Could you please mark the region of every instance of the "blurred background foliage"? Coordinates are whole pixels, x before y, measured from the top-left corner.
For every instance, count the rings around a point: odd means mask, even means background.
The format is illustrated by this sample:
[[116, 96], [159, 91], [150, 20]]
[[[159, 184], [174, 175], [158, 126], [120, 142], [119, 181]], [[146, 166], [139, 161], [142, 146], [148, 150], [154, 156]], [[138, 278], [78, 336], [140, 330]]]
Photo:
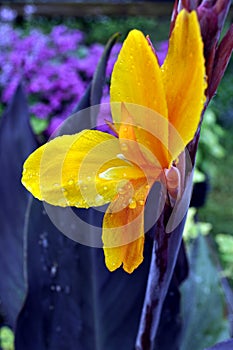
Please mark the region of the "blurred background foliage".
[[[2, 8], [0, 14], [0, 44], [3, 54], [0, 60], [0, 111], [3, 112], [22, 76], [20, 69], [32, 64], [25, 79], [25, 83], [31, 109], [31, 121], [34, 131], [45, 140], [58, 124], [71, 113], [84, 91], [94, 72], [97, 62], [103, 51], [103, 46], [111, 35], [117, 32], [122, 33], [122, 41], [130, 29], [137, 28], [150, 36], [155, 45], [161, 52], [161, 58], [166, 50], [166, 41], [168, 37], [170, 14], [166, 17], [161, 18], [131, 17], [113, 18], [105, 16], [76, 18], [63, 18], [62, 16], [54, 18], [39, 17], [33, 16], [33, 11], [25, 13], [25, 18], [17, 17], [17, 13], [9, 12], [10, 8]], [[197, 171], [195, 175], [195, 183], [206, 183], [204, 194], [208, 195], [203, 204], [190, 209], [184, 237], [188, 248], [191, 265], [190, 277], [185, 283], [182, 290], [183, 298], [183, 316], [188, 319], [187, 323], [190, 327], [184, 330], [183, 349], [196, 350], [201, 349], [227, 337], [229, 330], [226, 322], [225, 307], [221, 285], [219, 277], [227, 276], [233, 287], [233, 184], [232, 180], [233, 158], [233, 61], [232, 59], [216, 94], [205, 115], [197, 158]], [[38, 89], [39, 84], [38, 80], [34, 89], [29, 81], [31, 76], [41, 75], [36, 70], [41, 57], [33, 48], [35, 36], [41, 40], [47, 48], [45, 55], [52, 66], [57, 68], [53, 80], [57, 83], [46, 90], [41, 82], [43, 93]], [[0, 330], [0, 343], [3, 350], [13, 350], [13, 335], [9, 329], [5, 327]], [[213, 259], [206, 235], [211, 235], [218, 253], [218, 257], [223, 267], [221, 274], [217, 269]], [[42, 106], [52, 106], [48, 94], [52, 94], [57, 88], [61, 92], [56, 97], [59, 104], [44, 114]], [[27, 42], [30, 37], [32, 41], [28, 45], [28, 51], [23, 52], [29, 57], [20, 56], [18, 43]], [[67, 74], [78, 71], [78, 78], [73, 84], [67, 83]], [[119, 51], [119, 44], [113, 53], [108, 72], [109, 80], [112, 67]], [[61, 40], [65, 32], [71, 45], [68, 49]], [[193, 338], [193, 333], [198, 327], [202, 330]], [[213, 313], [210, 305], [217, 305]], [[6, 40], [4, 33], [11, 33]], [[21, 46], [21, 51], [26, 50], [26, 46]], [[106, 87], [105, 98], [108, 94], [108, 88]], [[195, 291], [190, 300], [190, 292]], [[35, 67], [32, 61], [36, 56]], [[206, 310], [207, 300], [210, 307]], [[79, 60], [79, 64], [75, 61], [72, 57]], [[47, 128], [53, 124], [52, 130]], [[71, 38], [77, 38], [71, 43]], [[208, 321], [205, 315], [210, 315]], [[58, 67], [62, 68], [59, 73]]]

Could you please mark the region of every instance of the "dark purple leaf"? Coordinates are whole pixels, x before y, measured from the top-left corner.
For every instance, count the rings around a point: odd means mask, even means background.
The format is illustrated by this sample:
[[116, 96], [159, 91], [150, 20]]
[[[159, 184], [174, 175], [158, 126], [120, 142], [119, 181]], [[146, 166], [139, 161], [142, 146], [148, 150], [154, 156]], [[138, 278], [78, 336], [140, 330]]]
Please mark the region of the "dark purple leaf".
[[[214, 74], [215, 62], [216, 50], [224, 23], [231, 4], [231, 0], [217, 0], [211, 1], [207, 0], [203, 0], [200, 5], [197, 9], [198, 16], [200, 23], [201, 31], [204, 44], [204, 52], [206, 63], [206, 71], [208, 78], [208, 82], [210, 86], [213, 78], [214, 79], [213, 72]], [[211, 97], [210, 95], [209, 88], [208, 86], [207, 95], [209, 101]]]
[[0, 292], [1, 307], [7, 322], [14, 328], [17, 315], [22, 305], [26, 290], [24, 276], [23, 236], [23, 232], [25, 216], [29, 195], [21, 184], [22, 165], [27, 156], [35, 149], [36, 143], [29, 124], [27, 104], [26, 99], [21, 86], [19, 86], [8, 108], [2, 118], [0, 128], [0, 166], [1, 170], [0, 193], [1, 200], [0, 205], [0, 273], [1, 277]]
[[[51, 222], [45, 211], [41, 202], [33, 200], [28, 216], [28, 257], [27, 261], [28, 275], [28, 295], [24, 306], [18, 319], [18, 325], [16, 331], [16, 350], [48, 350], [80, 349], [91, 350], [109, 349], [113, 350], [126, 349], [133, 349], [135, 341], [145, 291], [148, 272], [151, 248], [151, 241], [146, 242], [145, 253], [145, 259], [142, 265], [130, 276], [120, 269], [111, 274], [106, 268], [104, 262], [104, 255], [102, 249], [88, 247], [74, 242], [62, 234], [58, 230]], [[97, 219], [94, 210], [84, 211], [87, 220], [95, 226]], [[65, 222], [67, 227], [71, 223]]]
[[231, 25], [231, 26], [219, 45], [216, 52], [213, 70], [212, 78], [209, 87], [209, 98], [212, 98], [223, 76], [231, 56], [233, 48], [233, 25]]
[[105, 47], [105, 49], [101, 58], [99, 62], [95, 73], [92, 81], [91, 96], [90, 100], [93, 107], [93, 105], [97, 105], [99, 104], [101, 100], [103, 87], [105, 83], [105, 75], [108, 59], [112, 48], [119, 38], [120, 34], [116, 32], [109, 40]]
[[[187, 172], [186, 185], [182, 197], [176, 204], [175, 208], [165, 205], [163, 212], [153, 230], [154, 232], [154, 245], [153, 247], [151, 263], [146, 292], [137, 339], [136, 346], [136, 350], [153, 349], [158, 330], [159, 322], [162, 322], [163, 315], [162, 312], [163, 305], [168, 292], [171, 281], [174, 276], [174, 270], [177, 260], [182, 240], [182, 235], [186, 217], [186, 213], [188, 209], [192, 187], [191, 165], [189, 170], [186, 163]], [[194, 155], [191, 151], [191, 160], [193, 160]], [[179, 216], [180, 216], [180, 220], [176, 221]]]
[[154, 344], [160, 320], [163, 304], [167, 294], [172, 277], [181, 243], [182, 239], [182, 234], [185, 221], [185, 217], [172, 234], [166, 234], [161, 220], [157, 226], [152, 255], [150, 271], [148, 279], [147, 288], [141, 319], [140, 326], [138, 333], [136, 346], [136, 350], [153, 349]]
[[180, 303], [180, 293], [179, 288], [181, 283], [187, 278], [188, 272], [188, 265], [187, 258], [183, 242], [182, 242], [175, 268], [169, 288], [163, 305], [160, 321], [157, 334], [155, 340], [155, 349], [164, 350], [170, 350], [172, 345], [172, 350], [179, 350], [180, 348], [182, 325], [183, 321], [181, 316]]
[[233, 340], [227, 340], [229, 341], [222, 342], [217, 344], [210, 348], [204, 350], [232, 350], [233, 348]]

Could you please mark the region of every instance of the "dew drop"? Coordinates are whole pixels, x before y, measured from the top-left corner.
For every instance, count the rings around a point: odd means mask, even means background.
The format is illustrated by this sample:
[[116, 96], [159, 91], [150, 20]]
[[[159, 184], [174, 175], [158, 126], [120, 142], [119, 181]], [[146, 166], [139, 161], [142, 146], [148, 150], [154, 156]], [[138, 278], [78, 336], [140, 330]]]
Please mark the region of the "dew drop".
[[125, 194], [127, 191], [126, 187], [124, 186], [119, 185], [121, 186], [117, 187], [117, 192], [121, 195]]
[[103, 196], [102, 196], [98, 194], [97, 194], [95, 198], [95, 204], [99, 205], [103, 204], [104, 200], [103, 202]]
[[129, 204], [129, 208], [131, 209], [135, 209], [137, 205], [137, 204], [136, 200], [133, 198], [132, 198]]
[[73, 179], [71, 179], [68, 181], [68, 185], [71, 186], [72, 186], [74, 182]]
[[107, 185], [106, 187], [105, 185], [103, 188], [104, 191], [107, 191], [108, 189]]
[[122, 151], [127, 151], [128, 149], [128, 147], [126, 143], [122, 143], [121, 146]]
[[90, 177], [92, 176], [87, 176], [87, 181], [89, 181], [90, 182], [92, 178]]
[[143, 206], [145, 203], [145, 201], [144, 200], [140, 200], [138, 201], [139, 205]]
[[67, 190], [64, 188], [62, 188], [61, 190], [65, 196], [66, 193], [67, 195]]
[[56, 286], [56, 291], [59, 292], [61, 292], [61, 286], [59, 285]]
[[51, 277], [55, 277], [57, 273], [57, 265], [54, 264], [51, 268], [50, 272], [51, 276]]

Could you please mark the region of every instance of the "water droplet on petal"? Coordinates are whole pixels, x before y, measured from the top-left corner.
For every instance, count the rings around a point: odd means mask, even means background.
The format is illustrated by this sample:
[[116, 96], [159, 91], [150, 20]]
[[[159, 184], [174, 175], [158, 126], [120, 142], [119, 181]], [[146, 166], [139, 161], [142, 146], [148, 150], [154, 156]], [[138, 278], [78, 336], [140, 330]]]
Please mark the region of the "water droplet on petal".
[[106, 187], [105, 185], [103, 188], [104, 191], [107, 191], [108, 189], [107, 185]]
[[73, 179], [71, 179], [68, 181], [68, 185], [72, 186], [74, 182]]
[[117, 188], [117, 192], [121, 195], [125, 194], [127, 191], [127, 190], [126, 186], [119, 185]]
[[145, 201], [144, 200], [140, 200], [138, 201], [139, 205], [143, 206], [145, 203]]
[[122, 151], [127, 151], [128, 149], [128, 147], [126, 143], [122, 143], [121, 146]]
[[90, 182], [92, 178], [90, 177], [92, 176], [87, 176], [87, 181], [89, 181]]
[[131, 209], [135, 209], [137, 205], [137, 204], [136, 200], [133, 198], [132, 198], [129, 204], [129, 208]]
[[97, 196], [96, 194], [95, 200], [95, 204], [98, 205], [102, 205], [104, 203], [103, 196], [102, 196], [98, 194]]

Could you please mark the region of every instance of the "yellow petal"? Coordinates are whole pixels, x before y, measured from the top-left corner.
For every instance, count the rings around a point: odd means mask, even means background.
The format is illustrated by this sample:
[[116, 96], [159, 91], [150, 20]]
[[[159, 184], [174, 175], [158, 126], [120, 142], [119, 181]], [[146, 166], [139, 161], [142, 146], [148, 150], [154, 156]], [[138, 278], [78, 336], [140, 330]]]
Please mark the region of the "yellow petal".
[[106, 265], [109, 270], [113, 271], [118, 268], [123, 264], [123, 268], [126, 272], [131, 273], [140, 265], [143, 260], [144, 238], [144, 207], [149, 189], [149, 185], [142, 181], [131, 182], [131, 186], [134, 188], [133, 197], [131, 192], [127, 191], [127, 186], [116, 198], [109, 206], [105, 214], [103, 222], [103, 235], [102, 237], [104, 246], [105, 260]]
[[[119, 184], [122, 179], [117, 176], [109, 178], [101, 177], [99, 173], [104, 173], [110, 166], [114, 169], [125, 167], [125, 171], [132, 167], [130, 164], [123, 159], [117, 158], [121, 151], [118, 139], [108, 134], [99, 131], [85, 130], [80, 133], [73, 135], [66, 135], [56, 138], [39, 148], [29, 156], [24, 165], [22, 182], [27, 189], [36, 197], [53, 205], [82, 207], [99, 206], [112, 200], [118, 192], [118, 188]], [[133, 175], [135, 170], [130, 170]]]
[[[156, 111], [166, 117], [167, 115], [167, 109], [163, 84], [159, 65], [155, 56], [144, 35], [139, 30], [132, 30], [124, 42], [116, 63], [114, 67], [111, 79], [110, 96], [111, 103], [114, 102], [119, 102], [130, 103], [140, 105]], [[116, 106], [111, 104], [114, 123], [120, 123], [120, 106]]]
[[174, 160], [182, 150], [193, 138], [198, 126], [205, 99], [204, 93], [206, 88], [205, 75], [205, 65], [203, 53], [203, 44], [198, 20], [196, 12], [189, 13], [185, 10], [182, 10], [177, 17], [174, 29], [170, 38], [168, 54], [162, 67], [164, 86], [166, 91], [166, 95], [168, 110], [168, 116], [169, 120], [180, 135], [183, 142], [176, 141], [176, 137], [173, 132], [169, 137], [169, 148], [173, 156]]

